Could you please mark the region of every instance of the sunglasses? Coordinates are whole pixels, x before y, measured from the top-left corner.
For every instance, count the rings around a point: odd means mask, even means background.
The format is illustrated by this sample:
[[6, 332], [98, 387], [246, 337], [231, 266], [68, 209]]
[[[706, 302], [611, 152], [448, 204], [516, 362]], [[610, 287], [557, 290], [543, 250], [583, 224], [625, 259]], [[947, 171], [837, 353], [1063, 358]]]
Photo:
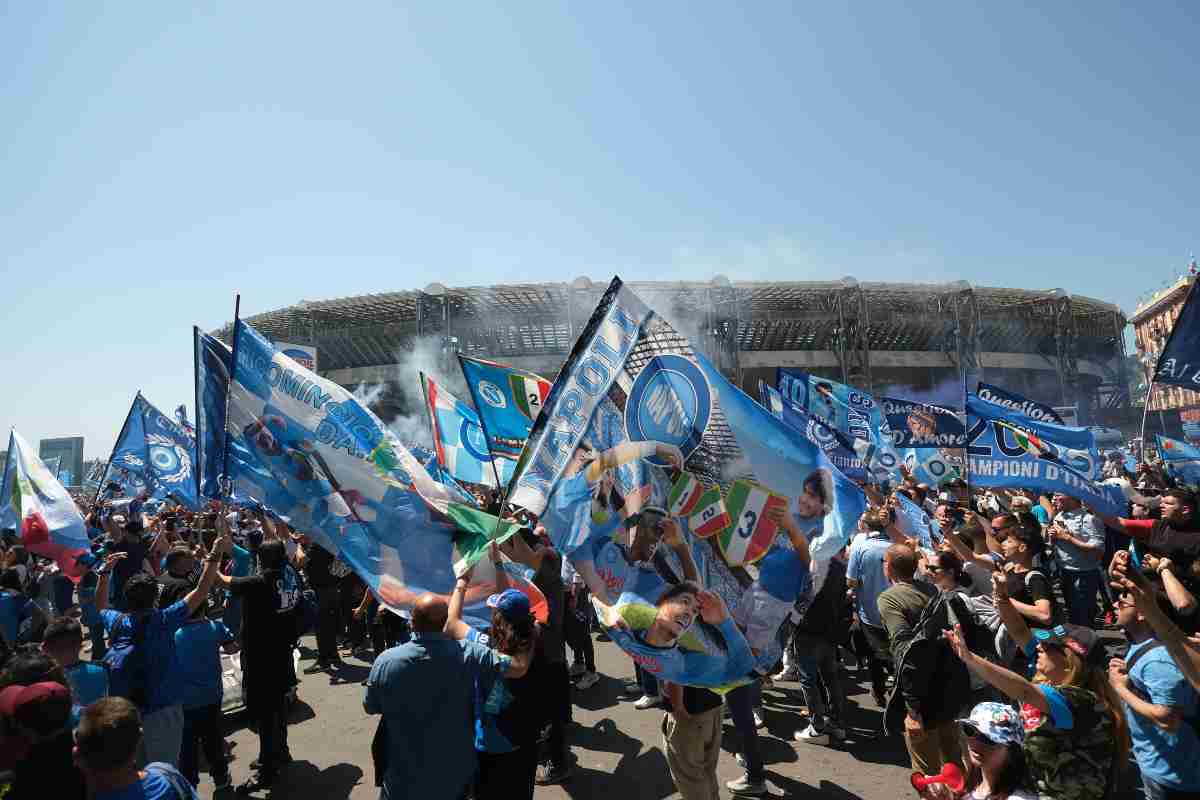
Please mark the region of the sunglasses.
[[969, 723], [961, 723], [960, 726], [964, 737], [988, 748], [991, 748], [1000, 746], [983, 734], [977, 726]]

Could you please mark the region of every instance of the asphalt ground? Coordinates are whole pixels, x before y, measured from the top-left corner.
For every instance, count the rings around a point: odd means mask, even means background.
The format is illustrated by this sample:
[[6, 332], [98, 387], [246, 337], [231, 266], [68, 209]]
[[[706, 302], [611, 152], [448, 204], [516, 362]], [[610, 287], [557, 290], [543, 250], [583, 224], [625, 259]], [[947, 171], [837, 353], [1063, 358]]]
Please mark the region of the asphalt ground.
[[[872, 699], [865, 670], [850, 667], [843, 675], [848, 693], [848, 740], [842, 745], [827, 747], [793, 743], [792, 733], [804, 724], [803, 698], [797, 683], [780, 683], [763, 691], [765, 728], [759, 731], [769, 787], [776, 797], [882, 800], [915, 795], [909, 785], [908, 758], [900, 738], [879, 736], [881, 712]], [[537, 800], [657, 800], [677, 796], [663, 752], [661, 728], [664, 713], [661, 709], [637, 710], [625, 696], [625, 683], [633, 676], [632, 663], [613, 643], [596, 641], [596, 658], [601, 681], [586, 691], [574, 690], [574, 719], [567, 733], [574, 761], [574, 774], [561, 785], [537, 787]], [[286, 768], [271, 792], [255, 796], [320, 800], [377, 798], [369, 746], [379, 718], [366, 715], [362, 710], [363, 682], [369, 671], [369, 661], [345, 656], [345, 666], [335, 673], [303, 674], [289, 729], [289, 745], [295, 761]], [[230, 768], [236, 785], [250, 776], [249, 764], [257, 756], [258, 740], [240, 713], [227, 714], [227, 731], [234, 758]], [[734, 757], [741, 739], [726, 718], [718, 774], [721, 784], [742, 775]], [[302, 639], [302, 669], [315, 655], [313, 638]], [[201, 774], [200, 795], [213, 796], [213, 786], [207, 774]], [[219, 797], [233, 797], [233, 792], [220, 792]]]

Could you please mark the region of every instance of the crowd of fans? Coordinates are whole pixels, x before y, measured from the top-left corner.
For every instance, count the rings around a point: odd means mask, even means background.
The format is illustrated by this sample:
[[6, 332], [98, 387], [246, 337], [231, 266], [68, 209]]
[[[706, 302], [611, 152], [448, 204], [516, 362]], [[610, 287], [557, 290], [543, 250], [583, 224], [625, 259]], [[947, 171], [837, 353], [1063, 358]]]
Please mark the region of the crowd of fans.
[[[872, 489], [857, 535], [829, 565], [810, 564], [800, 508], [776, 515], [789, 556], [746, 576], [748, 599], [772, 570], [795, 583], [782, 627], [765, 607], [744, 601], [731, 615], [719, 598], [694, 582], [695, 566], [672, 519], [655, 521], [656, 539], [637, 538], [638, 519], [614, 530], [614, 541], [630, 572], [653, 570], [669, 584], [638, 647], [654, 649], [699, 619], [746, 645], [745, 669], [722, 692], [660, 680], [636, 657], [628, 694], [637, 709], [664, 709], [662, 748], [675, 786], [687, 800], [717, 798], [723, 714], [733, 719], [743, 776], [725, 785], [737, 797], [768, 793], [758, 738], [762, 688], [796, 680], [807, 707], [793, 734], [797, 745], [854, 748], [857, 736], [846, 697], [844, 660], [866, 673], [886, 732], [903, 740], [923, 797], [1101, 800], [1138, 785], [1149, 799], [1200, 796], [1200, 639], [1200, 520], [1196, 497], [1145, 464], [1136, 475], [1111, 475], [1126, 482], [1132, 500], [1128, 517], [1099, 517], [1073, 497], [1020, 490], [973, 490], [957, 479], [934, 489], [908, 480], [888, 495]], [[204, 763], [214, 791], [232, 789], [222, 711], [232, 673], [261, 746], [242, 794], [269, 789], [291, 761], [287, 718], [297, 681], [297, 639], [309, 630], [316, 634], [316, 657], [304, 672], [339, 672], [343, 652], [374, 660], [362, 699], [365, 713], [381, 717], [370, 750], [382, 798], [532, 798], [535, 785], [569, 781], [573, 767], [567, 739], [574, 692], [597, 683], [590, 584], [552, 547], [536, 519], [489, 555], [525, 564], [550, 608], [546, 623], [535, 621], [527, 594], [505, 587], [488, 599], [490, 626], [463, 618], [469, 572], [449, 595], [423, 595], [406, 617], [388, 611], [338, 558], [266, 513], [218, 505], [197, 513], [112, 497], [83, 509], [94, 544], [77, 583], [23, 549], [13, 531], [5, 532], [0, 560], [0, 780], [6, 798], [196, 798]], [[905, 535], [898, 511], [901, 496], [927, 510], [935, 523], [931, 546]], [[754, 662], [772, 637], [783, 647], [774, 669]]]

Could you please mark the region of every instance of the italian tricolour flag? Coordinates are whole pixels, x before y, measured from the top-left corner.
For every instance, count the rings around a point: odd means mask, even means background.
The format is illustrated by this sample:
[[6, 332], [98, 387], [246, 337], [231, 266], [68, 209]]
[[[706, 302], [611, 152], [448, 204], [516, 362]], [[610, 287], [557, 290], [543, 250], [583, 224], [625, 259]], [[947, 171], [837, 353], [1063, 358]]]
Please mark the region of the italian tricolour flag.
[[758, 484], [743, 480], [733, 482], [728, 494], [726, 504], [732, 523], [719, 539], [721, 549], [731, 567], [753, 563], [762, 558], [770, 549], [776, 537], [777, 525], [768, 518], [768, 512], [775, 507], [787, 508], [787, 499]]

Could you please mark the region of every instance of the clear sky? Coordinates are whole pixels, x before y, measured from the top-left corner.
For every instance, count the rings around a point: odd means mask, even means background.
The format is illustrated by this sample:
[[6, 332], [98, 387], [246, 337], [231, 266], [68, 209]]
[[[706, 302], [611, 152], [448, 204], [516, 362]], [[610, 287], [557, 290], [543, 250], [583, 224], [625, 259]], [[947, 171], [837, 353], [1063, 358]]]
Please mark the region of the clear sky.
[[212, 328], [231, 318], [235, 289], [247, 315], [310, 299], [421, 287], [591, 277], [804, 280], [852, 275], [864, 280], [948, 281], [1063, 289], [1132, 307], [1138, 295], [1180, 273], [1197, 241], [1200, 13], [1195, 4], [924, 2], [909, 10], [896, 3], [594, 3], [426, 4], [414, 9], [374, 3], [7, 3], [0, 5], [0, 330], [5, 356], [0, 425], [15, 425], [29, 439], [83, 433], [88, 456], [106, 456], [136, 389], [166, 412], [192, 399], [191, 325]]

